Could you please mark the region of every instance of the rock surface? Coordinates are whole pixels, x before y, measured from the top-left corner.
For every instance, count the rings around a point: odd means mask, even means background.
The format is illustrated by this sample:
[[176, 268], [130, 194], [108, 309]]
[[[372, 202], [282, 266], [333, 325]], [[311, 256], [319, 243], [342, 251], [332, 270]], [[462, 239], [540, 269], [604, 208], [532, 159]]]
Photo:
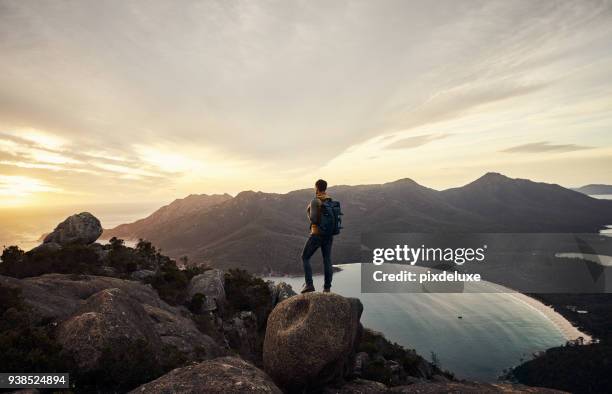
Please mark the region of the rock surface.
[[85, 370], [97, 369], [99, 360], [104, 349], [121, 349], [128, 344], [135, 344], [137, 340], [144, 340], [149, 346], [152, 352], [151, 357], [161, 357], [162, 344], [161, 339], [155, 330], [143, 306], [132, 299], [122, 290], [115, 288], [103, 290], [91, 296], [78, 312], [60, 324], [57, 331], [57, 340], [62, 346], [63, 350], [71, 353], [80, 369]]
[[60, 250], [62, 246], [59, 244], [55, 242], [46, 242], [48, 243], [43, 243], [40, 245], [30, 250], [31, 253], [51, 253], [56, 252]]
[[225, 293], [224, 284], [225, 280], [223, 271], [218, 269], [210, 269], [201, 274], [194, 276], [191, 280], [188, 289], [188, 294], [190, 299], [197, 294], [203, 294], [205, 298], [202, 308], [203, 311], [212, 311], [217, 309], [225, 300]]
[[280, 386], [288, 391], [297, 391], [305, 388], [309, 389], [340, 381], [351, 372], [354, 362], [355, 349], [362, 329], [359, 321], [363, 308], [361, 302], [357, 299], [344, 297], [331, 293], [308, 293], [289, 298], [277, 305], [268, 318], [263, 354], [264, 369]]
[[470, 382], [454, 382], [432, 383], [418, 383], [410, 385], [393, 387], [389, 389], [388, 393], [397, 393], [408, 394], [412, 393], [425, 394], [438, 394], [442, 393], [463, 394], [471, 394], [475, 393], [484, 394], [492, 394], [503, 393], [507, 394], [530, 393], [553, 394], [562, 394], [566, 392], [552, 389], [509, 384], [493, 384]]
[[234, 357], [222, 357], [181, 368], [177, 368], [155, 380], [139, 387], [129, 393], [137, 393], [167, 394], [174, 393], [208, 393], [212, 394], [223, 393], [268, 393], [281, 394], [281, 391], [264, 372], [242, 359]]
[[360, 379], [355, 379], [345, 384], [338, 388], [328, 387], [323, 390], [323, 394], [384, 394], [388, 392], [388, 387], [382, 383], [368, 380]]
[[91, 296], [105, 289], [118, 288], [124, 291], [137, 302], [157, 307], [173, 313], [180, 313], [177, 309], [170, 306], [160, 299], [155, 290], [151, 287], [138, 282], [103, 276], [85, 275], [76, 276], [65, 274], [46, 274], [41, 276], [18, 279], [0, 275], [0, 284], [20, 288], [25, 301], [29, 305], [34, 309], [37, 315], [53, 320], [62, 320], [74, 314], [86, 301]]
[[103, 230], [100, 221], [90, 213], [83, 212], [69, 217], [61, 223], [49, 234], [44, 238], [43, 243], [56, 243], [63, 246], [69, 244], [82, 244], [86, 245], [95, 242], [100, 236]]
[[131, 279], [139, 281], [143, 281], [148, 278], [155, 276], [155, 271], [151, 270], [143, 269], [142, 270], [138, 270], [131, 273], [130, 276]]
[[[107, 277], [84, 275], [77, 277], [61, 274], [49, 274], [40, 276], [22, 279], [0, 276], [0, 285], [19, 288], [25, 301], [39, 318], [59, 322], [58, 330], [63, 338], [62, 340], [74, 353], [85, 355], [88, 347], [92, 348], [92, 355], [96, 356], [101, 345], [116, 343], [123, 333], [133, 339], [144, 338], [151, 340], [153, 349], [161, 349], [163, 345], [171, 345], [175, 347], [189, 359], [217, 357], [224, 354], [224, 350], [214, 342], [212, 338], [200, 332], [184, 310], [167, 305], [150, 286], [137, 282]], [[83, 355], [83, 364], [91, 368], [95, 363], [89, 364]], [[98, 333], [105, 328], [113, 328], [110, 332]]]
[[293, 296], [297, 294], [288, 283], [282, 281], [277, 283], [269, 282], [270, 290], [272, 297], [272, 305], [274, 306], [288, 298]]
[[257, 350], [258, 340], [258, 334], [257, 319], [254, 313], [250, 311], [241, 311], [234, 316], [233, 318], [223, 322], [223, 331], [231, 348], [236, 350], [241, 356], [250, 361], [256, 361], [257, 355], [261, 356], [261, 352]]

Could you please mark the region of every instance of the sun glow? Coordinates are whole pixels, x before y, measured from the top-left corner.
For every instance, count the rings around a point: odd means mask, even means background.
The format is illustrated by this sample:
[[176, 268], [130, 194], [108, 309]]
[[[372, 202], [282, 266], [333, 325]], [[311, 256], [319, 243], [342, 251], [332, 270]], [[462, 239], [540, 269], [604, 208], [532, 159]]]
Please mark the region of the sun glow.
[[53, 150], [57, 150], [61, 148], [66, 144], [66, 140], [62, 138], [52, 134], [38, 130], [34, 129], [27, 129], [23, 130], [18, 130], [8, 131], [7, 134], [24, 139], [40, 147], [47, 149]]
[[59, 192], [62, 190], [55, 188], [41, 180], [29, 177], [21, 176], [16, 176], [0, 175], [0, 206], [15, 206], [26, 205], [32, 202], [32, 198], [41, 193], [46, 193]]

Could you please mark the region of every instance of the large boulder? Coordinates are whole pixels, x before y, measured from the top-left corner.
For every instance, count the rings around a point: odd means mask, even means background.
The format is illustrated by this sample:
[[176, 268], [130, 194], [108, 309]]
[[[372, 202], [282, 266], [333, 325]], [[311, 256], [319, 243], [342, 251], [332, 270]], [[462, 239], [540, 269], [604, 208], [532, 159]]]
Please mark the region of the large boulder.
[[56, 243], [60, 245], [75, 244], [80, 244], [87, 245], [93, 243], [99, 238], [103, 231], [100, 221], [90, 213], [83, 212], [69, 217], [57, 226], [54, 231], [49, 234], [44, 238], [43, 243]]
[[194, 297], [197, 294], [201, 294], [205, 296], [203, 305], [202, 306], [202, 311], [211, 311], [215, 310], [225, 301], [224, 274], [222, 270], [216, 269], [210, 269], [201, 274], [194, 276], [191, 280], [188, 289], [188, 294], [190, 299]]
[[263, 354], [264, 370], [282, 387], [288, 391], [298, 391], [340, 382], [352, 372], [355, 352], [362, 329], [359, 321], [363, 308], [361, 302], [354, 298], [347, 298], [331, 293], [309, 293], [291, 297], [277, 305], [268, 318]]
[[160, 308], [174, 314], [180, 313], [180, 311], [164, 302], [152, 287], [138, 282], [103, 276], [85, 275], [76, 276], [67, 274], [46, 274], [41, 276], [18, 279], [0, 275], [0, 284], [21, 289], [24, 300], [34, 311], [36, 315], [49, 320], [63, 320], [71, 316], [81, 308], [86, 303], [88, 298], [104, 289], [119, 288], [137, 302]]
[[205, 393], [209, 394], [226, 393], [265, 393], [282, 394], [281, 390], [277, 387], [265, 373], [251, 364], [239, 358], [233, 357], [223, 357], [175, 369], [155, 380], [145, 384], [135, 389], [129, 393], [165, 394], [176, 393]]
[[[48, 274], [43, 276], [20, 279], [0, 275], [0, 286], [19, 288], [25, 302], [40, 319], [59, 323], [58, 331], [62, 330], [63, 342], [68, 343], [68, 348], [83, 355], [78, 346], [94, 346], [99, 349], [101, 344], [121, 342], [128, 340], [150, 339], [153, 350], [166, 349], [168, 345], [176, 348], [185, 358], [193, 360], [217, 357], [225, 354], [225, 350], [215, 343], [213, 339], [200, 331], [189, 317], [189, 312], [166, 304], [150, 286], [138, 282], [106, 277], [84, 275], [76, 277], [71, 275], [57, 274]], [[89, 336], [96, 338], [98, 328], [112, 325], [112, 332], [102, 333], [108, 337], [90, 343]], [[91, 354], [95, 356], [99, 351], [95, 349]], [[121, 337], [121, 331], [129, 336]], [[129, 328], [133, 331], [125, 332]]]
[[59, 325], [57, 332], [57, 340], [64, 350], [72, 355], [80, 369], [85, 370], [96, 369], [103, 351], [110, 349], [115, 349], [119, 351], [124, 347], [142, 340], [149, 345], [153, 357], [160, 356], [162, 345], [161, 338], [153, 328], [153, 324], [149, 324], [150, 319], [143, 306], [132, 299], [122, 290], [116, 288], [103, 290], [91, 296], [77, 313]]

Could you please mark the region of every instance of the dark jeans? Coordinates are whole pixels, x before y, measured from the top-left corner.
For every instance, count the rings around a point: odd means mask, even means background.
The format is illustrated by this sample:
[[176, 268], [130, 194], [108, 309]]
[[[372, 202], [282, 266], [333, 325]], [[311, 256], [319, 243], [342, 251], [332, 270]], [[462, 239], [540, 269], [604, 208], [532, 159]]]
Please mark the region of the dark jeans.
[[310, 259], [319, 247], [322, 253], [324, 266], [324, 288], [331, 288], [332, 278], [333, 273], [332, 266], [331, 255], [333, 236], [310, 235], [304, 247], [302, 254], [302, 258], [305, 277], [305, 281], [307, 285], [313, 285], [312, 272], [310, 261]]

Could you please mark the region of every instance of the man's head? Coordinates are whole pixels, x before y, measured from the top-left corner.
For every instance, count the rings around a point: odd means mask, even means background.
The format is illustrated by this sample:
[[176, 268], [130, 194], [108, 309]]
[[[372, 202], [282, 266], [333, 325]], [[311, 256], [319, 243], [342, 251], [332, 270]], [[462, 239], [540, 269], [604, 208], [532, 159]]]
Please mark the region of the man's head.
[[318, 192], [325, 192], [327, 188], [327, 183], [325, 180], [321, 179], [320, 179], [316, 181], [315, 186], [315, 190]]

